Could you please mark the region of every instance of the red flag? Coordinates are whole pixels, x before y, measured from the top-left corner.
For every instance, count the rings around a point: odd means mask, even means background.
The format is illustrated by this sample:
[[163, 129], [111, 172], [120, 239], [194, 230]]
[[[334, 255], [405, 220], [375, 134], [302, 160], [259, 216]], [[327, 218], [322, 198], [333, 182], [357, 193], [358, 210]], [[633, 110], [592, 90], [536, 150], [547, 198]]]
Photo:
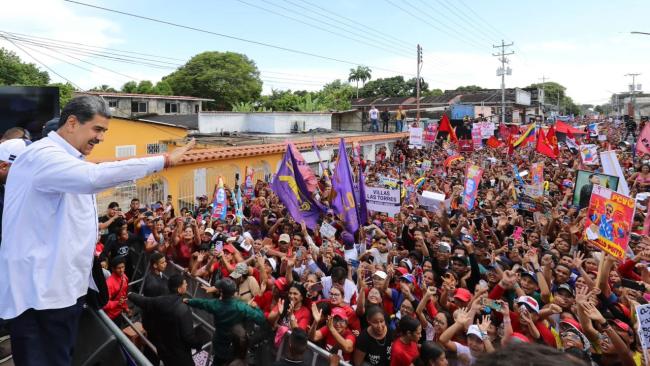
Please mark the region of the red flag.
[[507, 141], [508, 148], [507, 155], [511, 155], [514, 151], [513, 139], [513, 135], [511, 133], [508, 137], [508, 143]]
[[505, 124], [500, 124], [499, 129], [499, 134], [501, 138], [503, 141], [507, 141], [509, 137], [511, 134], [508, 128]]
[[559, 149], [557, 137], [555, 131], [554, 126], [551, 126], [548, 130], [546, 134], [546, 139], [550, 145], [553, 150], [554, 153], [557, 157], [560, 154]]
[[448, 132], [450, 140], [456, 143], [458, 142], [458, 139], [455, 133], [455, 131], [452, 127], [450, 123], [449, 119], [446, 114], [443, 114], [438, 129], [438, 131], [444, 132]]
[[554, 152], [547, 139], [542, 129], [539, 129], [538, 134], [536, 149], [537, 152], [546, 156], [550, 158], [556, 159], [557, 157]]
[[650, 154], [650, 123], [647, 123], [641, 132], [637, 141], [636, 147], [636, 151], [639, 156], [646, 154]]
[[502, 146], [503, 144], [502, 142], [498, 140], [495, 136], [491, 136], [487, 141], [486, 143], [488, 147], [494, 148], [498, 148]]

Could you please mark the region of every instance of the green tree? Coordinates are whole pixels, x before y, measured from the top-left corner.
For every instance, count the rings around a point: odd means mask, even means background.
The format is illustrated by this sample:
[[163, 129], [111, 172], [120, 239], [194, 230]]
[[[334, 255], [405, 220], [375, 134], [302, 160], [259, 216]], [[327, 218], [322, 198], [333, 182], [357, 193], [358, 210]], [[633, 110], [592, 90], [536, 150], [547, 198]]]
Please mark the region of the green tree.
[[152, 82], [148, 80], [142, 80], [138, 83], [136, 91], [139, 94], [154, 94], [154, 87]]
[[429, 90], [423, 93], [424, 96], [430, 96], [434, 97], [436, 96], [440, 96], [444, 94], [443, 90], [437, 88], [435, 89]]
[[68, 82], [64, 83], [52, 83], [47, 86], [59, 87], [59, 96], [60, 108], [63, 108], [73, 97], [75, 89], [73, 85]]
[[254, 112], [255, 110], [253, 103], [249, 102], [239, 102], [232, 105], [231, 106], [231, 110], [234, 112]]
[[[409, 90], [409, 95], [414, 97], [417, 96], [417, 82], [416, 78], [412, 78], [408, 80], [407, 79], [406, 84]], [[428, 92], [428, 83], [425, 82], [423, 78], [420, 78], [420, 82], [421, 96], [424, 96], [424, 93]]]
[[137, 93], [138, 84], [134, 81], [129, 81], [122, 86], [121, 91], [125, 93]]
[[357, 92], [356, 97], [359, 98], [359, 87], [358, 85], [359, 81], [362, 81], [362, 84], [365, 84], [366, 80], [370, 80], [372, 71], [369, 67], [360, 65], [354, 69], [350, 69], [348, 80], [349, 82], [354, 81], [356, 82], [356, 90]]
[[167, 81], [163, 80], [159, 81], [159, 83], [158, 81], [153, 89], [153, 94], [160, 95], [173, 95], [173, 91], [171, 87]]
[[298, 94], [296, 94], [290, 90], [284, 90], [284, 91], [273, 89], [270, 95], [266, 95], [261, 97], [260, 103], [262, 107], [276, 111], [292, 111], [297, 110], [297, 106], [301, 100], [301, 96]]
[[327, 84], [319, 91], [315, 93], [324, 106], [329, 110], [335, 110], [339, 111], [344, 110], [349, 110], [351, 107], [351, 99], [354, 94], [354, 89], [350, 84], [341, 82], [338, 78], [337, 80]]
[[45, 71], [39, 70], [37, 66], [32, 63], [25, 63], [13, 52], [4, 48], [0, 48], [0, 85], [14, 85], [37, 86], [43, 86], [48, 84], [50, 80], [49, 74]]
[[467, 92], [475, 92], [479, 91], [486, 90], [485, 88], [475, 85], [469, 85], [467, 86], [461, 86], [457, 88], [456, 87], [456, 91]]
[[104, 84], [100, 86], [93, 87], [90, 91], [101, 92], [117, 92], [117, 90], [109, 86], [109, 85]]
[[322, 103], [320, 99], [316, 97], [312, 99], [312, 94], [308, 94], [303, 97], [296, 107], [297, 111], [304, 112], [313, 112], [324, 111], [328, 108]]
[[410, 96], [412, 89], [402, 76], [395, 76], [388, 78], [381, 78], [367, 82], [361, 89], [359, 93], [360, 97], [376, 97], [380, 96], [401, 97]]
[[171, 87], [175, 94], [214, 99], [216, 101], [207, 103], [208, 109], [217, 109], [222, 110], [229, 109], [234, 103], [258, 100], [262, 90], [262, 84], [259, 71], [253, 61], [243, 54], [228, 52], [209, 51], [196, 55], [177, 70], [163, 78]]

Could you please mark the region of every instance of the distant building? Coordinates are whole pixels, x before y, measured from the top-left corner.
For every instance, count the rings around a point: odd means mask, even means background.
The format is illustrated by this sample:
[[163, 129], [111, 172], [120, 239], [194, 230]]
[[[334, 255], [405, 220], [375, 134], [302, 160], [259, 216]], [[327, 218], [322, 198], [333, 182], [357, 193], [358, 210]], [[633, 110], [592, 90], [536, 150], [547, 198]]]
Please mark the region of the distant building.
[[113, 116], [134, 119], [155, 115], [198, 115], [202, 110], [202, 102], [212, 101], [212, 99], [201, 98], [186, 96], [177, 96], [121, 93], [99, 92], [76, 92], [75, 95], [95, 95], [103, 97], [109, 104], [113, 111]]

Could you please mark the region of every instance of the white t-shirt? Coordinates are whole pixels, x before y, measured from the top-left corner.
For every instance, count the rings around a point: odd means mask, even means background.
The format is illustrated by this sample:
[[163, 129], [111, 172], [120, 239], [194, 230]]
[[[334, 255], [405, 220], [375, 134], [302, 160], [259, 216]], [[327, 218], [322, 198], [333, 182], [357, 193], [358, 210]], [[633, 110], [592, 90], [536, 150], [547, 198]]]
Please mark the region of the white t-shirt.
[[[468, 365], [466, 366], [473, 365], [475, 362], [475, 358], [471, 353], [470, 349], [466, 346], [456, 342], [454, 342], [456, 346], [456, 351], [457, 355], [459, 358], [459, 365]], [[469, 364], [465, 364], [463, 360], [469, 360]]]
[[[344, 303], [350, 304], [351, 299], [357, 294], [357, 287], [354, 282], [346, 278], [344, 284]], [[323, 286], [322, 294], [324, 298], [329, 299], [330, 297], [330, 292], [332, 285], [332, 280], [331, 276], [325, 276], [327, 277], [322, 277], [321, 282]]]
[[369, 115], [370, 119], [378, 119], [378, 115], [379, 111], [375, 108], [369, 110]]

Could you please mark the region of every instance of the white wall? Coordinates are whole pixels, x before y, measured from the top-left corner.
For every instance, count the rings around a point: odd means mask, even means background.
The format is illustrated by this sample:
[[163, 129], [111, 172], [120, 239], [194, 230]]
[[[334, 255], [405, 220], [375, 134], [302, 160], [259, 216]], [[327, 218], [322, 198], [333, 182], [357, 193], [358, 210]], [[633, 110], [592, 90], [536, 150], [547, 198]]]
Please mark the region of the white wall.
[[218, 133], [222, 131], [229, 131], [271, 133], [290, 133], [295, 121], [299, 122], [300, 129], [303, 121], [305, 124], [305, 132], [311, 129], [320, 128], [331, 129], [331, 113], [301, 113], [279, 112], [235, 113], [237, 112], [203, 112], [199, 114], [199, 131], [202, 133]]

